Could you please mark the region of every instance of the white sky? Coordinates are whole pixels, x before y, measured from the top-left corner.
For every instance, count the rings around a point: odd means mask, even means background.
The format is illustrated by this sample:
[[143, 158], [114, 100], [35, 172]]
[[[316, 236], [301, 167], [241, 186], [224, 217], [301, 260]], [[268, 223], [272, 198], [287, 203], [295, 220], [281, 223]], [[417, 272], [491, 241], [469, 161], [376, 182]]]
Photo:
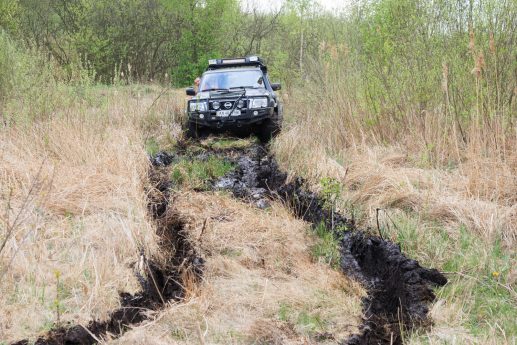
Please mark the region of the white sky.
[[[269, 11], [277, 9], [286, 1], [284, 0], [241, 0], [244, 8], [255, 8], [266, 11]], [[331, 11], [342, 11], [349, 5], [354, 1], [352, 0], [313, 0], [321, 5], [324, 10]]]

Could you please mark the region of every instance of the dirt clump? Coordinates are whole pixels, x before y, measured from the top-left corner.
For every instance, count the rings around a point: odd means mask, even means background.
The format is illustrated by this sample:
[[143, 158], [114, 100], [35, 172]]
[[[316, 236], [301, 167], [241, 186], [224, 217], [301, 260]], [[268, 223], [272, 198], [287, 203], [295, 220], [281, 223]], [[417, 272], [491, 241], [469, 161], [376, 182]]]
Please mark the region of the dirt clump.
[[392, 242], [357, 231], [345, 233], [341, 240], [341, 269], [349, 276], [359, 281], [367, 288], [368, 294], [363, 303], [363, 322], [360, 328], [360, 333], [353, 336], [344, 343], [349, 345], [372, 344], [402, 344], [401, 331], [406, 332], [429, 324], [428, 313], [428, 305], [436, 298], [431, 287], [446, 285], [447, 279], [435, 269], [422, 268], [417, 261], [410, 259], [403, 255], [399, 246]]

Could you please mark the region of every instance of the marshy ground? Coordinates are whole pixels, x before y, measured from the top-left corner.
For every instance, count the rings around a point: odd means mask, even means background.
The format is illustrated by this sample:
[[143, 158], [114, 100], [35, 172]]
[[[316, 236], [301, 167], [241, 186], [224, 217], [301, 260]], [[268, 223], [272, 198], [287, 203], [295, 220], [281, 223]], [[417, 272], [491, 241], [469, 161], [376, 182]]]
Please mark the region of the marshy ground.
[[[135, 294], [120, 292], [121, 307], [111, 312], [107, 320], [93, 320], [85, 326], [71, 324], [53, 330], [36, 340], [36, 344], [90, 344], [109, 339], [124, 342], [138, 342], [142, 335], [137, 335], [146, 324], [159, 324], [163, 316], [178, 327], [169, 336], [174, 343], [283, 343], [402, 344], [403, 334], [432, 324], [427, 315], [428, 306], [435, 298], [431, 287], [444, 285], [448, 280], [437, 271], [426, 269], [404, 255], [396, 244], [357, 228], [353, 221], [338, 212], [325, 194], [311, 192], [302, 179], [282, 172], [267, 147], [251, 139], [220, 138], [179, 142], [172, 150], [153, 153], [149, 167], [148, 211], [156, 226], [161, 258], [147, 258], [144, 253], [132, 266], [142, 290]], [[199, 325], [200, 312], [205, 324]], [[157, 319], [153, 313], [163, 313]]]

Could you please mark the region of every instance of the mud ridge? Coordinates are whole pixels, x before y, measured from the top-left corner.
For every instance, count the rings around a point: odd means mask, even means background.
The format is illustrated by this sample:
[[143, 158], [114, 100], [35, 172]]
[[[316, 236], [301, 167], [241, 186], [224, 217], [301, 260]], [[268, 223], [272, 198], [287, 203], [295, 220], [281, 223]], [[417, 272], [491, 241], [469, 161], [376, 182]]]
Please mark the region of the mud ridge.
[[213, 183], [213, 188], [230, 190], [234, 196], [251, 202], [262, 208], [267, 206], [272, 199], [282, 200], [297, 217], [316, 225], [324, 223], [328, 229], [340, 229], [332, 230], [340, 244], [341, 261], [340, 265], [343, 272], [348, 276], [362, 283], [369, 295], [363, 300], [363, 321], [358, 334], [342, 341], [341, 344], [355, 345], [364, 344], [403, 344], [403, 334], [421, 327], [429, 326], [431, 322], [428, 316], [428, 306], [435, 298], [432, 288], [445, 285], [447, 281], [443, 274], [434, 269], [422, 268], [418, 262], [405, 256], [397, 244], [377, 237], [357, 228], [354, 221], [340, 214], [336, 214], [325, 208], [322, 198], [308, 189], [303, 179], [299, 177], [289, 180], [287, 174], [280, 170], [274, 158], [264, 146], [256, 144], [247, 149], [220, 151], [213, 151], [208, 153], [232, 160], [236, 166], [235, 170]]
[[125, 292], [120, 293], [120, 307], [112, 312], [105, 321], [93, 320], [85, 326], [69, 324], [53, 329], [33, 342], [22, 340], [12, 344], [17, 345], [33, 344], [40, 345], [86, 345], [95, 344], [104, 339], [113, 339], [119, 337], [132, 327], [136, 326], [149, 318], [149, 312], [162, 309], [171, 301], [180, 301], [184, 299], [186, 291], [184, 285], [179, 283], [187, 280], [194, 283], [201, 278], [204, 260], [197, 255], [184, 230], [184, 223], [169, 203], [170, 199], [170, 183], [166, 174], [161, 171], [160, 165], [165, 165], [171, 162], [157, 162], [154, 158], [149, 173], [149, 178], [152, 187], [148, 189], [149, 200], [148, 207], [149, 213], [156, 223], [157, 233], [160, 239], [159, 246], [165, 260], [148, 259], [142, 251], [138, 262], [133, 265], [134, 272], [141, 287], [141, 291], [133, 295]]

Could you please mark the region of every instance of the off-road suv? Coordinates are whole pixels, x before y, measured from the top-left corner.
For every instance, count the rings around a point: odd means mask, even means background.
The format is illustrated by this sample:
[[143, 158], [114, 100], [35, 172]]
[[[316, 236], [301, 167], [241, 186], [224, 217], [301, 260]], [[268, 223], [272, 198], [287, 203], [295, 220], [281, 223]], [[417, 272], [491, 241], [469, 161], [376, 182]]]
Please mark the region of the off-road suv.
[[283, 116], [283, 110], [275, 92], [282, 87], [277, 83], [270, 83], [267, 72], [267, 67], [259, 57], [255, 56], [242, 58], [222, 59], [209, 60], [208, 68], [202, 75], [197, 94], [193, 87], [186, 88], [186, 94], [193, 97], [187, 102], [187, 135], [196, 138], [203, 132], [220, 131], [250, 131], [256, 134], [263, 141], [267, 141], [281, 130]]

